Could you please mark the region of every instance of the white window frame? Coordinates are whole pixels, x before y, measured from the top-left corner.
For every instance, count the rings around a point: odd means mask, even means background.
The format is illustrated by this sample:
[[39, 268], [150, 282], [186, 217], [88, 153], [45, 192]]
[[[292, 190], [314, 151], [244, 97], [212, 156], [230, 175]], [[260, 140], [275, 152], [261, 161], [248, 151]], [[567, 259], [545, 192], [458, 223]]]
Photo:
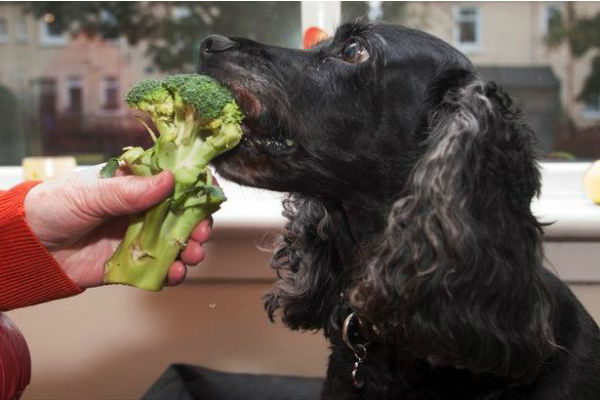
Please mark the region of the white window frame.
[[[482, 48], [482, 43], [481, 36], [483, 19], [480, 7], [475, 5], [461, 5], [453, 7], [453, 34], [455, 46], [461, 51], [468, 54], [469, 53], [480, 52]], [[475, 42], [463, 43], [460, 42], [460, 35], [459, 24], [463, 19], [460, 11], [464, 9], [473, 9], [476, 11], [474, 20], [475, 26], [475, 36], [476, 40]]]
[[171, 8], [171, 18], [175, 21], [179, 21], [186, 18], [190, 17], [192, 14], [190, 8], [186, 5], [177, 5]]
[[10, 33], [9, 24], [9, 18], [5, 15], [0, 15], [0, 20], [3, 20], [5, 24], [6, 28], [6, 33], [4, 34], [0, 34], [0, 44], [4, 44], [9, 42]]
[[17, 41], [21, 43], [25, 43], [29, 41], [29, 23], [27, 17], [22, 13], [20, 13], [17, 18], [15, 25], [15, 36]]
[[49, 28], [49, 24], [43, 20], [40, 20], [40, 44], [47, 46], [65, 46], [68, 42], [68, 35], [66, 32], [59, 35], [54, 35], [50, 33]]

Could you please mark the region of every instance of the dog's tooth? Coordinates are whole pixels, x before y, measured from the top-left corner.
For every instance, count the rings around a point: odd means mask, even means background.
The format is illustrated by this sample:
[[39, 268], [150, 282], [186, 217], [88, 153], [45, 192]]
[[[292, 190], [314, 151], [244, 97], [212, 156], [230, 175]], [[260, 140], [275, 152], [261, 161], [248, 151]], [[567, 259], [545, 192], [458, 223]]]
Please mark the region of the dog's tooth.
[[296, 144], [296, 142], [290, 139], [286, 139], [285, 141], [285, 145], [288, 147], [294, 147]]

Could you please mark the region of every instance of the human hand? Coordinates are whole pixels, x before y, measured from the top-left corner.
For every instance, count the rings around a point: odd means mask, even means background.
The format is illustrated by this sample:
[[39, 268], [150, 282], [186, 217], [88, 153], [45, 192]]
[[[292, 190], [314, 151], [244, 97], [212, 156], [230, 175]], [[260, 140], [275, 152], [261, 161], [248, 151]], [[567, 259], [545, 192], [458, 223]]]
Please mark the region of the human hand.
[[[26, 219], [33, 232], [55, 259], [72, 281], [83, 289], [101, 285], [104, 272], [104, 266], [122, 239], [129, 221], [128, 216], [150, 208], [170, 195], [174, 187], [174, 178], [170, 172], [163, 172], [152, 177], [118, 176], [108, 179], [98, 178], [99, 168], [91, 168], [84, 171], [41, 183], [30, 190], [25, 199], [24, 206]], [[204, 257], [203, 243], [208, 240], [211, 229], [209, 220], [205, 220], [196, 227], [180, 256], [172, 265], [168, 273], [167, 283], [174, 286], [184, 280], [187, 269], [186, 265], [194, 265], [202, 261]]]

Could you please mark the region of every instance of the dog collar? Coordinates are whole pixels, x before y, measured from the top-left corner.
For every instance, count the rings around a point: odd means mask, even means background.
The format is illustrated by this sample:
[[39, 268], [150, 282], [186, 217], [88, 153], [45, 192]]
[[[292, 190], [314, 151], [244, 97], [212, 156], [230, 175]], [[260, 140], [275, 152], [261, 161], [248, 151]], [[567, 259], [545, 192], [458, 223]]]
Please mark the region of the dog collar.
[[347, 347], [353, 352], [356, 359], [353, 366], [352, 375], [353, 384], [357, 389], [361, 389], [364, 385], [364, 379], [360, 371], [360, 367], [366, 358], [367, 356], [367, 347], [370, 343], [367, 332], [368, 330], [366, 326], [360, 318], [353, 312], [348, 315], [344, 321], [342, 329], [342, 338]]

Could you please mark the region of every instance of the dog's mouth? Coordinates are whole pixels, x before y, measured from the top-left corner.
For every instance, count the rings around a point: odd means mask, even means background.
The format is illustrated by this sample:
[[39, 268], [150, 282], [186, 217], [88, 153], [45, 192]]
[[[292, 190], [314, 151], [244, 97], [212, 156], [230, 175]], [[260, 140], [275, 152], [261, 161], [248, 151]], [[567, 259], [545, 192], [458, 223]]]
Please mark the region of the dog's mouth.
[[296, 146], [294, 141], [282, 132], [280, 121], [275, 117], [276, 113], [267, 106], [261, 100], [257, 94], [238, 82], [232, 82], [222, 81], [222, 84], [226, 86], [231, 92], [238, 105], [245, 116], [242, 122], [243, 137], [240, 143], [239, 147], [249, 152], [266, 154], [270, 156], [281, 156], [290, 154], [295, 150]]

